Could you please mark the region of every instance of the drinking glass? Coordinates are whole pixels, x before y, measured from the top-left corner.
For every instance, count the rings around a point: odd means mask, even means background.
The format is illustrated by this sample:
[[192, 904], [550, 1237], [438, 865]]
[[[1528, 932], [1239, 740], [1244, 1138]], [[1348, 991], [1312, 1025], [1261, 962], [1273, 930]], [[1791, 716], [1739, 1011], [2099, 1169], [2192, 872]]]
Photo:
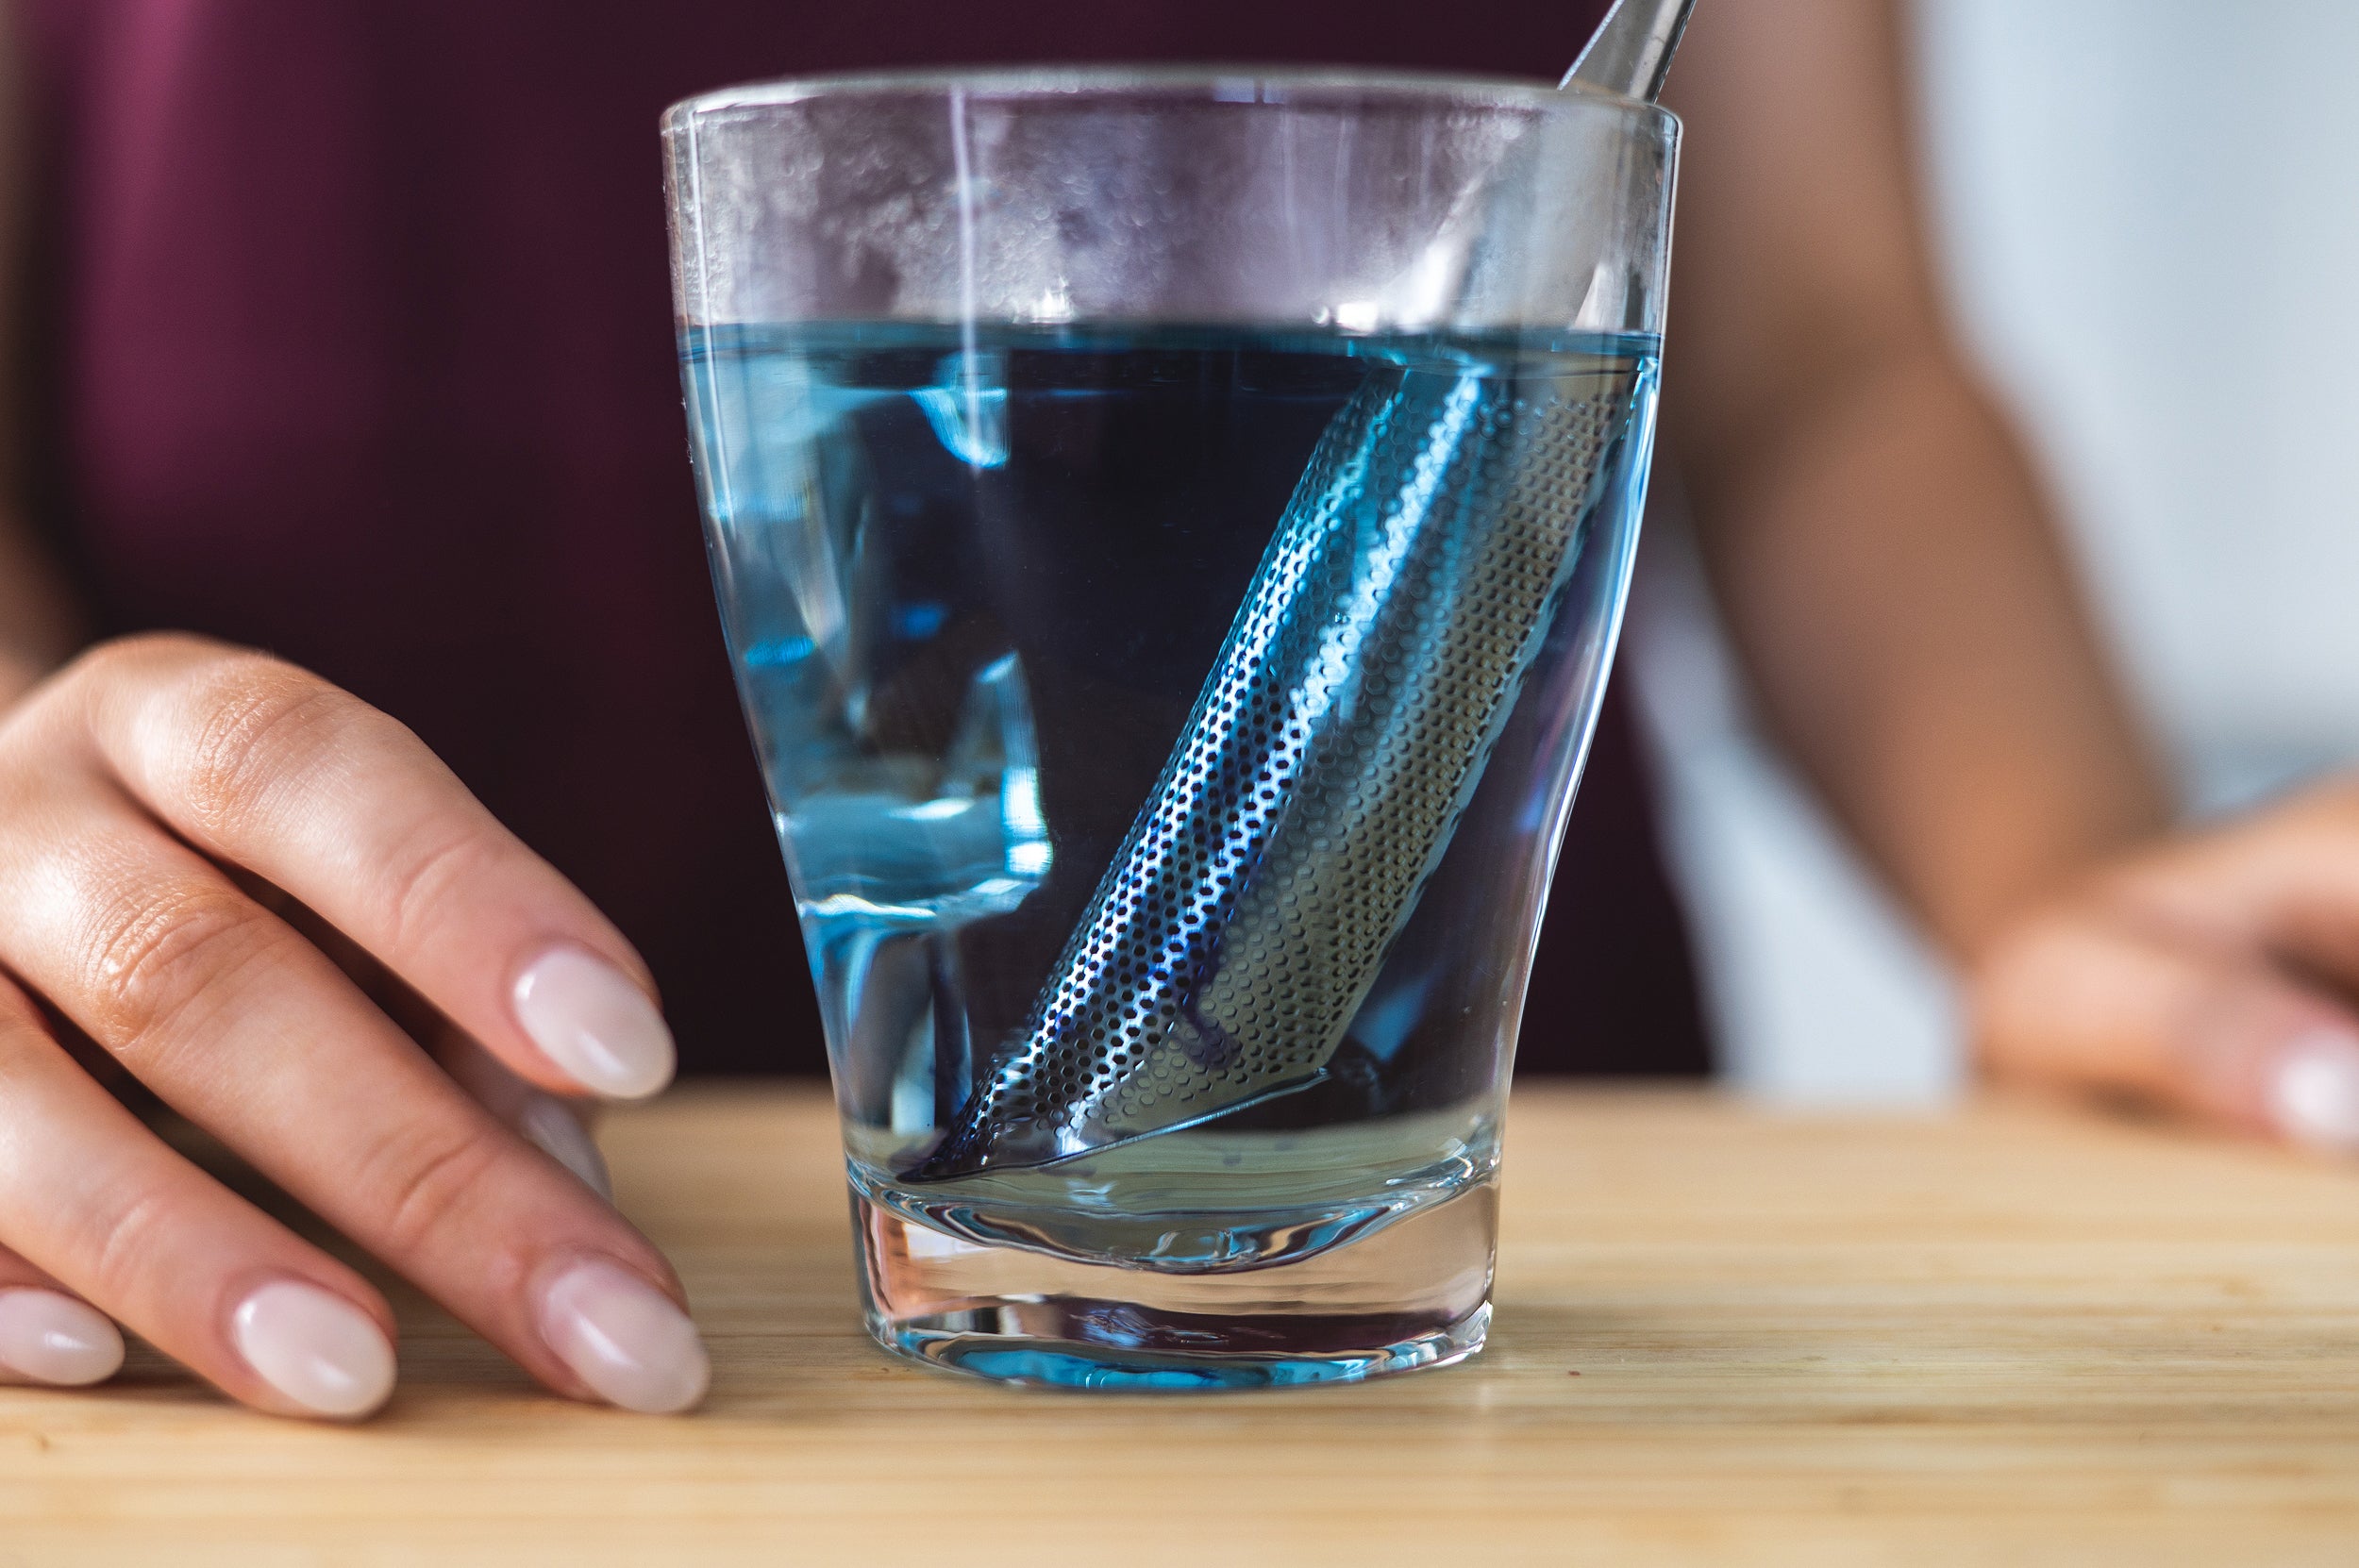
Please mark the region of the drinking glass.
[[995, 1379], [1083, 1387], [1220, 1388], [1348, 1379], [1461, 1359], [1481, 1347], [1489, 1320], [1502, 1110], [1524, 989], [1558, 843], [1615, 642], [1650, 455], [1678, 123], [1648, 104], [1500, 79], [1245, 69], [1052, 70], [821, 78], [717, 91], [673, 107], [664, 121], [683, 380], [720, 612], [802, 920], [841, 1114], [867, 1326], [889, 1350]]

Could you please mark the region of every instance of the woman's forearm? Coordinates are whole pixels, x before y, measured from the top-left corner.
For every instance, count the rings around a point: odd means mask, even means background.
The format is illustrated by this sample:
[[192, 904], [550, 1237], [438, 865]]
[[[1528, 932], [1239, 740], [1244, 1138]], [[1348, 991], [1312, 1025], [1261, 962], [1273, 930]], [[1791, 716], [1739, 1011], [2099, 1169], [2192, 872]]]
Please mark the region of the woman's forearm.
[[1968, 955], [2007, 913], [2081, 868], [2166, 826], [2168, 799], [2158, 769], [2107, 661], [2018, 442], [1936, 336], [1866, 358], [1790, 409], [1774, 440], [1748, 444], [1753, 457], [1714, 475], [1700, 525], [1716, 591], [1770, 725], [1861, 842], [1952, 950]]
[[1950, 346], [1921, 221], [1906, 91], [1904, 9], [1897, 0], [1786, 0], [1699, 13], [1672, 85], [1688, 125], [1665, 411], [1717, 593], [1770, 724], [1866, 849], [1952, 950], [1970, 956], [2004, 912], [2054, 879], [2163, 824], [2166, 792], [2101, 652], [2022, 449]]
[[5, 712], [23, 693], [66, 659], [87, 636], [79, 606], [14, 501], [22, 492], [25, 389], [13, 372], [21, 368], [24, 315], [33, 308], [23, 288], [25, 165], [23, 125], [24, 93], [12, 4], [0, 0], [0, 363], [12, 374], [0, 374], [0, 712]]
[[65, 661], [84, 639], [82, 614], [63, 578], [15, 516], [0, 515], [0, 711], [6, 711], [24, 692]]

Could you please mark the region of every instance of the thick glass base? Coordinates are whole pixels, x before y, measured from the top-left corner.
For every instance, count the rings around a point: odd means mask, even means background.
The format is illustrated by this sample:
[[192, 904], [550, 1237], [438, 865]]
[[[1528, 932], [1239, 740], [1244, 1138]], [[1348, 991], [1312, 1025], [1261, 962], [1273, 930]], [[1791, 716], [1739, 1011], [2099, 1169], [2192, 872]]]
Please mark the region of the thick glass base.
[[1489, 1320], [1496, 1226], [1496, 1189], [1486, 1182], [1446, 1203], [1414, 1212], [1358, 1241], [1283, 1264], [1219, 1273], [1175, 1274], [1094, 1263], [1030, 1248], [984, 1244], [945, 1233], [853, 1194], [867, 1328], [885, 1348], [930, 1364], [1014, 1384], [1130, 1391], [1209, 1391], [1349, 1381], [1462, 1360], [1482, 1348]]

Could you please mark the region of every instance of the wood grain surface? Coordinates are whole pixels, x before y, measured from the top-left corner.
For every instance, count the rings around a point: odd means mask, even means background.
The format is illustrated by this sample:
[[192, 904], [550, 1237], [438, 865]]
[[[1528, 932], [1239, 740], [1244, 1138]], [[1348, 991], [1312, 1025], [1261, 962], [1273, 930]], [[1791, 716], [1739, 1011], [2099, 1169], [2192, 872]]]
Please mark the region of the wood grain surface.
[[310, 1426], [239, 1412], [143, 1351], [112, 1388], [86, 1395], [0, 1390], [0, 1564], [942, 1563], [2359, 1563], [2359, 1173], [2180, 1133], [1999, 1103], [1920, 1117], [1779, 1115], [1698, 1093], [1542, 1090], [1520, 1093], [1511, 1123], [1497, 1323], [1491, 1349], [1469, 1366], [1345, 1389], [1164, 1398], [1009, 1392], [887, 1359], [858, 1330], [833, 1123], [809, 1091], [710, 1085], [613, 1119], [605, 1133], [625, 1205], [679, 1260], [716, 1353], [715, 1393], [700, 1416], [662, 1422], [575, 1406], [540, 1393], [488, 1348], [406, 1295], [403, 1390], [383, 1418], [358, 1430]]

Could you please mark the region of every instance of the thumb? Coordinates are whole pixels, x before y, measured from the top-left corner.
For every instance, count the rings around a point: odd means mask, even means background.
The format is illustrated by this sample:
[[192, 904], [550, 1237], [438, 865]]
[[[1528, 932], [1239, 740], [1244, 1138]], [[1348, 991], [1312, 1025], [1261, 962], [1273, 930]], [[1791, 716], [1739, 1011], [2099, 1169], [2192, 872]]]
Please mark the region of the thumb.
[[2340, 1153], [2359, 1153], [2359, 1019], [2343, 1000], [2272, 963], [2264, 954], [2188, 934], [2148, 927], [2111, 910], [2070, 908], [2033, 917], [1992, 945], [1977, 967], [1972, 989], [1977, 1046], [1985, 1068], [2001, 1078], [2141, 1101], [2219, 1125]]

